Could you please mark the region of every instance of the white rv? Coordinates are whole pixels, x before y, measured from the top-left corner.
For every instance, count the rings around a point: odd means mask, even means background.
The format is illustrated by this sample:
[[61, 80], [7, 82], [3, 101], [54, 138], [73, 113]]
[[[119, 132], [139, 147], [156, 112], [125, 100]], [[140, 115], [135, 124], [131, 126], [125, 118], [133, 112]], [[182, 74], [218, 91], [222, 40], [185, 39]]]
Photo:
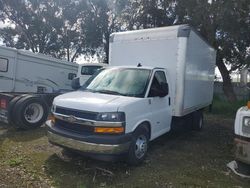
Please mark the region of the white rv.
[[0, 113], [0, 120], [6, 123], [10, 123], [25, 129], [34, 128], [43, 124], [47, 118], [48, 112], [48, 106], [50, 106], [53, 98], [59, 94], [72, 90], [71, 85], [72, 78], [76, 77], [78, 65], [67, 61], [61, 60], [40, 54], [36, 54], [29, 51], [21, 50], [0, 46]]
[[114, 67], [105, 68], [92, 78], [91, 81], [78, 91], [65, 94], [59, 96], [54, 99], [52, 108], [53, 116], [52, 120], [46, 122], [48, 129], [48, 138], [50, 142], [65, 148], [82, 152], [87, 155], [104, 160], [125, 155], [130, 164], [138, 164], [144, 160], [146, 156], [148, 146], [148, 142], [171, 130], [173, 123], [177, 120], [189, 120], [192, 124], [193, 129], [200, 130], [203, 125], [203, 117], [202, 110], [212, 102], [216, 51], [191, 28], [187, 25], [176, 26], [115, 33], [111, 35], [110, 42], [110, 55], [109, 64]]

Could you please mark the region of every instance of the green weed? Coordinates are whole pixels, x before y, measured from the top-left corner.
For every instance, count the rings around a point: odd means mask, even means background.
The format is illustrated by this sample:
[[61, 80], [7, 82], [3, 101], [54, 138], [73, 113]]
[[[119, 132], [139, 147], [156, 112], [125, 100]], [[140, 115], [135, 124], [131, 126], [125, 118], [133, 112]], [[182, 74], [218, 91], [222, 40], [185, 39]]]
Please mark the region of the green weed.
[[212, 109], [211, 113], [213, 114], [220, 115], [232, 118], [234, 118], [238, 109], [243, 106], [246, 106], [247, 101], [243, 100], [240, 100], [232, 103], [228, 101], [221, 99], [217, 96], [214, 96], [212, 105]]
[[23, 163], [23, 158], [21, 157], [15, 157], [17, 158], [13, 158], [7, 161], [7, 163], [10, 167], [14, 167], [18, 166]]

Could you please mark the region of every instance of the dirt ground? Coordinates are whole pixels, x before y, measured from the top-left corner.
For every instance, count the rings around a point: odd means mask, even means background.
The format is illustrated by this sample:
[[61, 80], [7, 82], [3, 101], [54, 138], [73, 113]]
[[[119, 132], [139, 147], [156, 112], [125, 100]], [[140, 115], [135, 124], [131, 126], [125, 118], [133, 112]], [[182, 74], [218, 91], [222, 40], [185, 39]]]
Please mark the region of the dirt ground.
[[48, 143], [46, 136], [46, 131], [45, 127], [30, 131], [24, 131], [16, 130], [0, 126], [0, 188], [11, 187], [40, 187], [44, 188], [49, 187], [75, 187], [79, 188], [92, 187], [158, 187], [162, 188], [167, 187], [233, 187], [237, 188], [244, 187], [250, 187], [250, 180], [243, 179], [234, 175], [231, 171], [227, 169], [226, 164], [234, 159], [233, 154], [233, 119], [228, 119], [212, 115], [205, 115], [205, 126], [202, 132], [184, 131], [164, 135], [151, 143], [148, 155], [146, 161], [141, 165], [137, 167], [131, 167], [122, 162], [112, 163], [102, 162], [90, 159], [77, 155], [67, 155], [63, 153], [61, 149]]

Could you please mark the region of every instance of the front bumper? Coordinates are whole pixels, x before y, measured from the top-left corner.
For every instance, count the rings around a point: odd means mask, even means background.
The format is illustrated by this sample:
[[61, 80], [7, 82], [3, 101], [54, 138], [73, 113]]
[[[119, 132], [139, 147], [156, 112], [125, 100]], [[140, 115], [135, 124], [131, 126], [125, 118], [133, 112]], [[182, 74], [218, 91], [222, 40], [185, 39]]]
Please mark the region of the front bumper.
[[247, 164], [250, 164], [250, 140], [242, 138], [235, 138], [234, 140], [236, 149], [235, 154], [236, 160], [238, 160]]
[[73, 134], [57, 128], [51, 125], [51, 121], [46, 121], [46, 125], [48, 129], [48, 140], [52, 143], [59, 146], [64, 147], [84, 153], [93, 154], [116, 155], [126, 153], [128, 150], [130, 145], [131, 137], [129, 134], [125, 135], [119, 135], [118, 137], [115, 135], [92, 135], [84, 136]]

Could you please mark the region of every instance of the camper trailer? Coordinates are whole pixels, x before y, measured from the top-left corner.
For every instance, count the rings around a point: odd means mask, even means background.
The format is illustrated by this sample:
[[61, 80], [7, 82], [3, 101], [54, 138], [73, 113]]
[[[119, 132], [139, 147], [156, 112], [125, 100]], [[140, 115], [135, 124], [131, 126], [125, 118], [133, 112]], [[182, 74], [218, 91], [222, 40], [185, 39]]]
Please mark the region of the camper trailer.
[[21, 50], [0, 46], [0, 121], [20, 127], [24, 129], [31, 129], [42, 125], [46, 121], [53, 98], [58, 95], [72, 90], [71, 85], [71, 81], [77, 74], [78, 65], [64, 60], [61, 60], [40, 54], [36, 54], [25, 50]]

